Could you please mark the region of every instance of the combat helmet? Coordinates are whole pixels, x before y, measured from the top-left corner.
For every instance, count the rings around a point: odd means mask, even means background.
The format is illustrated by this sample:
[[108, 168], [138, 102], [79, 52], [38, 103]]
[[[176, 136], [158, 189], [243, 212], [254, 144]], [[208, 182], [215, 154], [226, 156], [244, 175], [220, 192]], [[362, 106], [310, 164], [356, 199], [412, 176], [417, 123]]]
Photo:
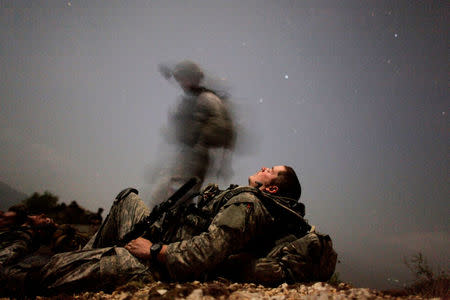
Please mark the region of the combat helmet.
[[175, 66], [173, 70], [173, 74], [174, 78], [178, 80], [178, 79], [183, 78], [191, 80], [189, 81], [200, 83], [200, 81], [204, 78], [204, 74], [202, 70], [197, 64], [192, 61], [188, 60], [184, 60], [179, 63]]

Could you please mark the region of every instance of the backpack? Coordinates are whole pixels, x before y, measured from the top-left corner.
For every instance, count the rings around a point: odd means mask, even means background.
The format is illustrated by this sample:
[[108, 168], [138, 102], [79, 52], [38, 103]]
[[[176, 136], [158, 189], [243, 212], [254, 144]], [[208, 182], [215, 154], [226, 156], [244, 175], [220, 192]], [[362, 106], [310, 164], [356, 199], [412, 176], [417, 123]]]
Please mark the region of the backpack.
[[286, 243], [271, 253], [267, 256], [275, 258], [282, 264], [288, 279], [292, 282], [319, 281], [326, 281], [330, 279], [335, 270], [337, 259], [337, 253], [334, 251], [331, 238], [328, 235], [315, 232], [314, 227], [309, 233], [302, 237], [290, 242]]
[[208, 122], [203, 129], [206, 139], [206, 143], [209, 148], [219, 148], [232, 149], [234, 146], [236, 136], [235, 135], [235, 130], [234, 125], [230, 111], [231, 109], [229, 100], [223, 96], [218, 95], [216, 92], [207, 89], [203, 89], [202, 92], [208, 92], [213, 94], [219, 98], [221, 103], [220, 108], [216, 111], [217, 115], [209, 119]]

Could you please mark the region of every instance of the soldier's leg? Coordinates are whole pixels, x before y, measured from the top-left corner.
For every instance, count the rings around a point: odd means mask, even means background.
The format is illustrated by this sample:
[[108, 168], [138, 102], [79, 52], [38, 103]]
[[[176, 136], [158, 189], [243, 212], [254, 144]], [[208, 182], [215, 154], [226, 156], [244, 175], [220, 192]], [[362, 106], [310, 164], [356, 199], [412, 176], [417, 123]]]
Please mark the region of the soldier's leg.
[[119, 240], [123, 238], [124, 235], [132, 230], [133, 226], [149, 214], [149, 209], [137, 194], [131, 191], [127, 196], [117, 199], [111, 208], [110, 212], [102, 224], [97, 232], [86, 245], [83, 249], [100, 248], [116, 245]]
[[153, 280], [151, 267], [144, 264], [122, 247], [107, 247], [96, 249], [75, 251], [62, 253], [54, 255], [41, 271], [41, 280], [40, 285], [46, 291], [52, 293], [66, 292], [64, 293], [80, 292], [86, 290], [101, 290], [110, 291], [134, 278], [142, 280]]
[[44, 266], [41, 274], [42, 279], [41, 286], [52, 292], [66, 291], [78, 291], [86, 289], [112, 289], [118, 285], [123, 284], [135, 277], [141, 278], [151, 276], [151, 267], [144, 264], [122, 247], [113, 246], [140, 221], [150, 213], [147, 207], [134, 191], [116, 199], [109, 214], [95, 235], [82, 250], [62, 253], [53, 256], [49, 263]]
[[50, 261], [51, 254], [38, 251], [20, 259], [14, 264], [0, 267], [0, 297], [5, 296], [11, 296], [19, 298], [22, 298], [28, 295], [35, 295], [39, 288], [39, 282], [40, 278], [39, 273], [43, 266]]
[[179, 151], [175, 162], [171, 171], [169, 182], [170, 195], [177, 190], [192, 177], [195, 176], [201, 181], [190, 189], [182, 199], [186, 199], [191, 198], [192, 195], [199, 192], [208, 170], [209, 160], [208, 148], [204, 147], [195, 147], [183, 146]]

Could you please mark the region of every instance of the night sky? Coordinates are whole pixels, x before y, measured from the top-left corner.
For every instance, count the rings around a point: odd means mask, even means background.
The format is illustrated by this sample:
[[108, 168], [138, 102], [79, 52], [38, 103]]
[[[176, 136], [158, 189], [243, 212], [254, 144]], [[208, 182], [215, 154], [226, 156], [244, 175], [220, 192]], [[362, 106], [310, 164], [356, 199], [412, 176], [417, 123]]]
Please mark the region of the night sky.
[[357, 285], [380, 288], [401, 286], [413, 279], [402, 258], [422, 251], [433, 266], [449, 271], [449, 144], [448, 9], [442, 1], [96, 1], [0, 1], [0, 180], [25, 193], [50, 191], [68, 203], [73, 200], [94, 212], [99, 207], [109, 208], [116, 194], [126, 186], [138, 187], [144, 200], [151, 192], [147, 171], [161, 159], [164, 146], [161, 130], [167, 123], [168, 110], [173, 109], [181, 90], [158, 74], [157, 64], [190, 59], [199, 63], [211, 78], [229, 87], [242, 131], [241, 146], [233, 157], [231, 183], [246, 184], [248, 176], [261, 167], [282, 164], [291, 165], [298, 172], [303, 188], [302, 201], [306, 206], [306, 218], [321, 231], [331, 235], [340, 260], [337, 269], [341, 278]]

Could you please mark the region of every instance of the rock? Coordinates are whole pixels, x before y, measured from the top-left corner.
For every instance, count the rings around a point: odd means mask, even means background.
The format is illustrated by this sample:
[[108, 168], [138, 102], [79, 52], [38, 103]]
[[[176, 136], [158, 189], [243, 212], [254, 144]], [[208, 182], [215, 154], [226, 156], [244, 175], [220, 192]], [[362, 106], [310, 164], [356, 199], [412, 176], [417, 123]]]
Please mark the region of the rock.
[[352, 287], [348, 284], [343, 282], [341, 282], [340, 284], [339, 282], [338, 289], [342, 290], [344, 289], [348, 289]]
[[[318, 282], [313, 284], [299, 284], [289, 285], [285, 283], [273, 288], [247, 283], [246, 284], [218, 281], [208, 282], [194, 281], [185, 283], [169, 283], [153, 282], [136, 291], [115, 291], [111, 294], [106, 294], [103, 292], [94, 293], [90, 292], [77, 295], [73, 295], [73, 299], [112, 299], [116, 300], [135, 299], [171, 299], [204, 300], [225, 300], [229, 299], [234, 300], [254, 300], [252, 299], [277, 300], [306, 299], [313, 300], [324, 300], [333, 299], [337, 300], [356, 299], [425, 299], [416, 295], [403, 296], [399, 297], [393, 296], [368, 288], [353, 288], [348, 284], [342, 283], [336, 288], [328, 284], [322, 282]], [[65, 299], [67, 298], [52, 298], [38, 297], [35, 299]]]
[[186, 298], [186, 300], [202, 300], [203, 298], [203, 293], [202, 289], [197, 289], [193, 290], [191, 294], [189, 294]]
[[156, 290], [160, 295], [164, 295], [167, 291], [166, 289], [160, 289]]
[[324, 291], [328, 290], [328, 287], [330, 287], [322, 282], [318, 282], [314, 284], [310, 287], [313, 288], [315, 290], [320, 291]]
[[252, 293], [243, 291], [237, 291], [233, 293], [232, 293], [228, 299], [231, 300], [258, 300], [264, 297], [256, 293]]

